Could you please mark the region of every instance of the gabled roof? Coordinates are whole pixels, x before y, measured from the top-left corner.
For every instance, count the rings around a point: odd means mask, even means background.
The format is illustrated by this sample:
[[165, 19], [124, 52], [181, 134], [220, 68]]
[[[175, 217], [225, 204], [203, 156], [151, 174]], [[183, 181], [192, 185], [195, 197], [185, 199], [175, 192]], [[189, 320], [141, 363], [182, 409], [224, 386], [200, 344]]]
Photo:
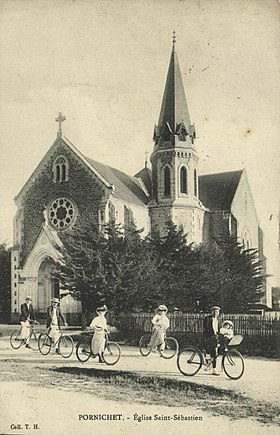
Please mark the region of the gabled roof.
[[134, 204], [140, 206], [146, 205], [149, 201], [149, 199], [144, 190], [139, 179], [128, 175], [118, 170], [102, 164], [84, 156], [65, 136], [56, 139], [41, 161], [31, 175], [19, 193], [15, 198], [15, 201], [26, 192], [35, 179], [39, 175], [44, 164], [52, 155], [55, 150], [58, 143], [62, 142], [84, 163], [105, 186], [112, 190], [114, 197]]
[[40, 173], [46, 161], [51, 157], [59, 143], [63, 142], [66, 146], [72, 150], [83, 162], [108, 188], [113, 188], [113, 186], [100, 174], [96, 171], [96, 169], [91, 166], [89, 162], [79, 150], [64, 136], [62, 137], [57, 137], [54, 142], [33, 172], [14, 199], [16, 201], [25, 193], [36, 178]]
[[146, 205], [149, 201], [149, 199], [142, 188], [140, 180], [121, 171], [86, 157], [88, 161], [110, 184], [114, 185], [114, 197], [122, 200], [139, 206], [144, 204]]
[[244, 170], [240, 170], [236, 171], [226, 172], [221, 173], [202, 175], [199, 176], [199, 197], [204, 206], [205, 206], [211, 210], [225, 210], [229, 211], [237, 188], [242, 174]]

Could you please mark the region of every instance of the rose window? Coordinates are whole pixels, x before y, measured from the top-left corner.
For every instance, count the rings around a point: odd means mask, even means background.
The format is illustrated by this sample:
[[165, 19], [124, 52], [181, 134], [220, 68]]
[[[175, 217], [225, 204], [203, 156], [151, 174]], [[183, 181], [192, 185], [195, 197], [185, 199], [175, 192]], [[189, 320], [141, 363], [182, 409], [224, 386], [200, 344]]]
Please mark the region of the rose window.
[[49, 218], [50, 222], [56, 229], [60, 229], [62, 230], [68, 228], [74, 220], [75, 214], [75, 209], [72, 201], [66, 198], [59, 198], [54, 200], [50, 206], [49, 211]]

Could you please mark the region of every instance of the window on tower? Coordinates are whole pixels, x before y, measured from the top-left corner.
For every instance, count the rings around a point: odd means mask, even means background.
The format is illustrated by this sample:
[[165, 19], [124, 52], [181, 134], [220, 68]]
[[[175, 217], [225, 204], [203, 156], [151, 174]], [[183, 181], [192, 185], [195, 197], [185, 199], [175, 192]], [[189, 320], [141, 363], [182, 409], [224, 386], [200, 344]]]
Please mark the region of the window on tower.
[[53, 181], [58, 183], [68, 181], [69, 176], [68, 171], [69, 173], [69, 165], [67, 159], [63, 156], [58, 156], [55, 160], [53, 166], [53, 171], [52, 169], [53, 175]]
[[198, 195], [197, 182], [197, 171], [195, 168], [194, 173], [194, 194], [197, 198]]
[[171, 195], [171, 172], [169, 167], [167, 165], [164, 169], [164, 196], [167, 197]]
[[180, 170], [180, 193], [184, 193], [187, 194], [187, 170], [185, 166], [182, 166]]

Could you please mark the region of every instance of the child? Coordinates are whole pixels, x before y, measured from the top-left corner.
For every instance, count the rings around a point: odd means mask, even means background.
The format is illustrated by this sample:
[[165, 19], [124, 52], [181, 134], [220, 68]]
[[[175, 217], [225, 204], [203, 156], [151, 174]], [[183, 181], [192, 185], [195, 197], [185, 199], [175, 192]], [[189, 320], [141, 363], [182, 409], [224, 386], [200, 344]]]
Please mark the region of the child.
[[225, 320], [222, 325], [222, 326], [220, 330], [220, 340], [222, 348], [222, 349], [226, 348], [229, 342], [234, 335], [234, 326], [233, 322], [229, 320]]
[[94, 356], [99, 356], [99, 362], [103, 362], [102, 356], [104, 352], [105, 347], [107, 328], [108, 330], [107, 322], [105, 316], [105, 315], [107, 311], [107, 307], [108, 306], [104, 305], [102, 307], [98, 307], [96, 310], [98, 316], [93, 319], [90, 325], [90, 328], [93, 329], [94, 333], [92, 340], [91, 347], [92, 345], [92, 352]]
[[222, 327], [220, 330], [220, 334], [221, 334], [226, 338], [230, 340], [234, 335], [234, 326], [233, 322], [229, 320], [225, 320], [222, 325]]
[[153, 318], [152, 321], [153, 326], [151, 340], [149, 344], [149, 346], [152, 350], [153, 351], [158, 346], [160, 346], [160, 350], [164, 350], [165, 346], [165, 339], [166, 331], [168, 328], [170, 323], [168, 318], [167, 318], [166, 314], [168, 310], [166, 306], [164, 305], [159, 305], [157, 309], [155, 310], [156, 314]]

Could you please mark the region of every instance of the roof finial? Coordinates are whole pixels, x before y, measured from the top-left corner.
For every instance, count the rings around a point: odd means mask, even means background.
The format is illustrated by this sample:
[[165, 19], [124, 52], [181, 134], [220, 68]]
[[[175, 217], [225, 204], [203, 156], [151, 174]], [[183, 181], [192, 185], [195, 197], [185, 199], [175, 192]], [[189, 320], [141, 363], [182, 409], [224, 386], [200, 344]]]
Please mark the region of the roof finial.
[[146, 157], [145, 160], [145, 168], [147, 168], [147, 159], [148, 151], [147, 151], [144, 153]]
[[173, 34], [172, 40], [173, 42], [173, 51], [175, 49], [176, 37], [176, 32], [174, 29]]
[[62, 130], [61, 126], [62, 122], [66, 120], [66, 118], [60, 111], [59, 114], [57, 118], [55, 118], [55, 121], [59, 123], [59, 129], [57, 133], [58, 138], [59, 137], [62, 137]]

